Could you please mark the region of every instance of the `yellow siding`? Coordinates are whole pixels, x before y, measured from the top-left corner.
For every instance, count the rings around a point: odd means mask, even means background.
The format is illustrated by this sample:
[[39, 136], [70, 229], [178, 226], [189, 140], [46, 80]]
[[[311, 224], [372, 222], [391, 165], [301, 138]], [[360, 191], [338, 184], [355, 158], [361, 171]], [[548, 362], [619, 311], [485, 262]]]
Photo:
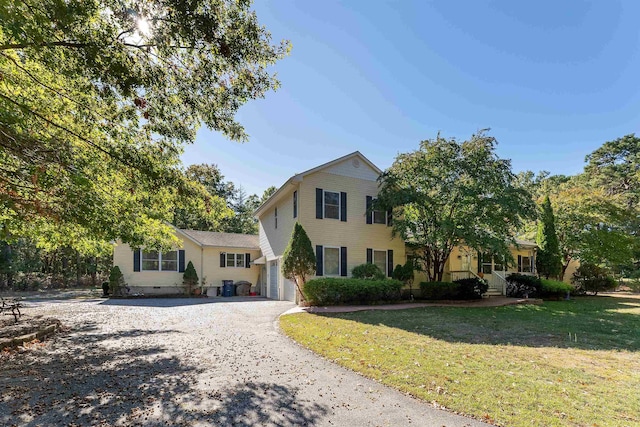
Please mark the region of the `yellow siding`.
[[[259, 230], [260, 246], [267, 259], [271, 260], [277, 257], [282, 256], [290, 239], [296, 219], [293, 218], [293, 192], [297, 189], [297, 185], [291, 185], [276, 204], [260, 216], [259, 225]], [[276, 206], [278, 211], [278, 229], [275, 228], [275, 212]], [[302, 204], [298, 193], [298, 207]]]
[[[389, 250], [394, 250], [394, 266], [405, 262], [405, 244], [400, 238], [391, 238], [391, 227], [381, 224], [366, 224], [366, 196], [375, 197], [378, 191], [377, 181], [332, 174], [320, 171], [304, 177], [299, 189], [299, 219], [301, 224], [305, 229], [315, 249], [315, 245], [347, 247], [347, 271], [349, 276], [353, 267], [366, 262], [366, 249]], [[334, 219], [316, 219], [316, 188], [330, 191], [347, 193], [347, 222]]]
[[[241, 248], [205, 247], [203, 249], [192, 241], [178, 234], [178, 238], [182, 241], [181, 246], [173, 249], [185, 249], [185, 263], [192, 262], [201, 281], [204, 277], [206, 281], [205, 287], [220, 286], [223, 280], [232, 280], [236, 282], [243, 280], [256, 285], [261, 266], [252, 266], [248, 268], [238, 268], [220, 267], [220, 253], [225, 252], [242, 253], [240, 254], [250, 253], [252, 261], [260, 256], [260, 251]], [[114, 265], [119, 266], [123, 274], [125, 282], [130, 286], [132, 292], [141, 292], [146, 294], [177, 293], [183, 292], [182, 283], [183, 273], [179, 272], [147, 271], [133, 272], [133, 253], [129, 245], [120, 243], [114, 248]]]
[[571, 280], [575, 272], [580, 265], [580, 261], [576, 259], [572, 259], [569, 263], [569, 264], [565, 272], [563, 279], [563, 281], [567, 283], [571, 283]]

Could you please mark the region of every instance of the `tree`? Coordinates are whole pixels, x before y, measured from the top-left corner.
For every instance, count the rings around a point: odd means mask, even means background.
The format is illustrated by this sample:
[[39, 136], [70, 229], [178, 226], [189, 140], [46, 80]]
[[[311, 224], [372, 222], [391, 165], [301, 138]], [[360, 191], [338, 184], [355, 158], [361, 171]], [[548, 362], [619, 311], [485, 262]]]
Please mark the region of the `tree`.
[[307, 299], [304, 293], [304, 287], [307, 277], [314, 274], [316, 266], [316, 257], [310, 240], [305, 230], [300, 224], [296, 222], [291, 238], [283, 255], [282, 271], [284, 276], [295, 283], [302, 300], [306, 301]]
[[193, 263], [190, 260], [187, 265], [183, 274], [183, 286], [185, 290], [186, 295], [192, 295], [196, 286], [198, 285], [198, 281], [199, 279]]
[[392, 166], [379, 177], [380, 190], [373, 209], [393, 209], [393, 232], [410, 243], [414, 250], [421, 269], [427, 272], [430, 281], [442, 281], [445, 263], [455, 245], [464, 244], [478, 250], [487, 250], [512, 261], [509, 249], [509, 242], [515, 244], [515, 232], [522, 224], [522, 219], [535, 214], [531, 196], [527, 190], [514, 184], [516, 177], [511, 171], [510, 161], [498, 158], [495, 153], [496, 140], [482, 131], [461, 143], [438, 135], [436, 139], [422, 141], [418, 150], [397, 156]]
[[536, 268], [539, 276], [544, 276], [547, 280], [550, 277], [556, 277], [561, 273], [562, 267], [558, 238], [556, 233], [555, 222], [553, 211], [549, 197], [545, 196], [541, 209], [538, 221], [538, 227], [536, 241], [538, 248], [536, 259]]
[[[15, 237], [27, 230], [49, 225], [69, 229], [88, 239], [109, 241], [118, 238], [135, 246], [168, 247], [172, 242], [172, 229], [164, 224], [171, 219], [174, 204], [181, 197], [216, 221], [221, 202], [182, 175], [179, 157], [184, 144], [192, 142], [201, 123], [239, 142], [248, 137], [234, 115], [246, 101], [263, 96], [280, 85], [269, 67], [289, 52], [289, 42], [272, 45], [269, 32], [259, 24], [249, 1], [201, 0], [186, 2], [175, 0], [138, 2], [130, 0], [43, 0], [0, 3], [0, 170], [0, 220]], [[58, 245], [75, 245], [73, 239], [53, 234], [62, 238]]]

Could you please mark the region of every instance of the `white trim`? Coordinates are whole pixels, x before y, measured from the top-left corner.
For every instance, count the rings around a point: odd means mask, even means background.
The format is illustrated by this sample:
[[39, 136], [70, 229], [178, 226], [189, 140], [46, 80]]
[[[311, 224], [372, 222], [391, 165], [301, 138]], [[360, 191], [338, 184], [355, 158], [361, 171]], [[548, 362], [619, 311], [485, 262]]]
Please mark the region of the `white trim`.
[[[341, 247], [328, 246], [324, 245], [323, 246], [323, 276], [332, 277], [340, 277], [341, 275]], [[337, 249], [338, 251], [338, 270], [337, 274], [327, 274], [326, 267], [326, 250], [327, 248], [332, 249]]]
[[[158, 255], [157, 259], [158, 265], [158, 269], [143, 269], [144, 261], [145, 261], [144, 256], [145, 250], [140, 248], [140, 272], [179, 272], [179, 264], [180, 262], [179, 249], [168, 251], [164, 253], [175, 252], [176, 256], [175, 263], [176, 261], [176, 266], [175, 270], [166, 270], [162, 269], [162, 252], [157, 250], [153, 251], [146, 251], [149, 252], [156, 252]], [[147, 261], [154, 261], [152, 260], [147, 258]], [[173, 261], [172, 259], [168, 261]]]
[[[323, 197], [322, 201], [323, 207], [323, 219], [332, 219], [341, 220], [341, 212], [342, 208], [341, 203], [341, 193], [340, 191], [326, 190], [323, 189]], [[327, 192], [332, 193], [339, 195], [338, 196], [338, 214], [337, 218], [328, 218], [326, 214], [326, 198], [325, 196]]]
[[[244, 253], [228, 252], [223, 252], [225, 255], [225, 266], [222, 268], [246, 268], [246, 254]], [[229, 266], [228, 263], [228, 255], [234, 255], [234, 259], [233, 266]], [[242, 260], [243, 264], [242, 266], [238, 266], [237, 264], [238, 256], [240, 256]]]

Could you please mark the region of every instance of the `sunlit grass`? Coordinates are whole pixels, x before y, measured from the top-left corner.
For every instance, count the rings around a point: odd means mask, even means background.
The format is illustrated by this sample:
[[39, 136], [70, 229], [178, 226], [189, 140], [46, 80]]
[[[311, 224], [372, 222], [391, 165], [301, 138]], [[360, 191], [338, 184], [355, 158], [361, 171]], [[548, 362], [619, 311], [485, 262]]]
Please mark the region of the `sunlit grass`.
[[612, 298], [582, 298], [567, 302], [549, 302], [541, 306], [514, 306], [495, 308], [465, 308], [435, 307], [396, 311], [372, 311], [322, 316], [303, 313], [281, 317], [281, 327], [292, 338], [329, 359], [381, 382], [447, 408], [502, 425], [526, 426], [533, 425], [581, 425], [622, 426], [640, 424], [640, 300]]

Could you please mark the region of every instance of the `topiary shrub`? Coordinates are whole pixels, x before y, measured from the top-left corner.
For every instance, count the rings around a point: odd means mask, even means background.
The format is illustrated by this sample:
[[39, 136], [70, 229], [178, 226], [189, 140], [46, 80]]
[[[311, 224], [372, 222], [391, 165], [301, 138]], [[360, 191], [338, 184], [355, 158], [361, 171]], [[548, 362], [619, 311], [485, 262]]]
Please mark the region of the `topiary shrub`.
[[110, 271], [109, 280], [109, 291], [112, 296], [120, 296], [122, 288], [124, 285], [124, 278], [119, 266], [113, 266]]
[[440, 300], [457, 299], [460, 285], [456, 283], [448, 282], [421, 282], [420, 285], [421, 295], [423, 299], [432, 300]]
[[572, 278], [572, 283], [574, 286], [574, 292], [577, 294], [589, 293], [595, 295], [601, 291], [613, 290], [617, 284], [615, 280], [609, 275], [609, 271], [606, 269], [593, 264], [586, 263], [579, 266]]
[[183, 275], [183, 286], [185, 290], [185, 295], [193, 295], [194, 291], [198, 284], [199, 279], [196, 271], [191, 261], [189, 261]]
[[542, 285], [541, 281], [537, 276], [525, 275], [517, 273], [512, 273], [506, 277], [507, 286], [506, 287], [506, 297], [523, 298], [536, 297], [540, 295]]
[[375, 304], [375, 303], [392, 301], [400, 299], [400, 291], [403, 285], [400, 281], [388, 279], [382, 280], [359, 279], [353, 278], [319, 278], [308, 281], [305, 286], [305, 293], [311, 305], [366, 304]]
[[356, 279], [375, 280], [384, 280], [385, 276], [383, 272], [374, 264], [369, 263], [365, 263], [357, 266], [352, 269], [352, 277]]
[[458, 284], [458, 293], [456, 299], [464, 300], [481, 299], [483, 294], [487, 292], [488, 288], [488, 283], [484, 280], [474, 277], [470, 278], [456, 280], [452, 283]]
[[540, 296], [543, 298], [560, 298], [565, 297], [568, 293], [572, 292], [574, 288], [570, 284], [563, 282], [554, 280], [546, 279], [541, 279], [541, 289]]

